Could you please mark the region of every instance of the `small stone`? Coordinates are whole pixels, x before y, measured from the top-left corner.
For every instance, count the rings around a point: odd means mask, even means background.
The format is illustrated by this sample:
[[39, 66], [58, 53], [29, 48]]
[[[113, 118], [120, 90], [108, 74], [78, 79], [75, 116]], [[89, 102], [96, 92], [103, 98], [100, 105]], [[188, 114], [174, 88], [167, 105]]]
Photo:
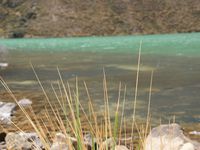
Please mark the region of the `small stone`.
[[31, 11], [27, 13], [25, 17], [27, 18], [25, 19], [36, 19], [36, 15], [37, 16], [35, 12]]
[[11, 122], [11, 117], [13, 112], [16, 107], [16, 104], [12, 103], [8, 103], [0, 102], [0, 122], [6, 124], [10, 124]]
[[200, 132], [198, 131], [192, 131], [190, 132], [189, 133], [189, 134], [194, 135], [200, 135]]
[[87, 144], [91, 146], [92, 146], [92, 135], [89, 133], [88, 133], [84, 135], [84, 140], [85, 144]]
[[108, 139], [104, 141], [102, 145], [103, 145], [103, 147], [113, 148], [112, 147], [114, 148], [115, 144], [115, 142], [114, 138], [108, 138]]
[[69, 148], [67, 141], [67, 137], [63, 134], [61, 133], [57, 133], [55, 136], [54, 141], [53, 139], [53, 143], [50, 150], [68, 150]]
[[0, 46], [0, 69], [4, 69], [4, 68], [8, 67], [8, 64], [6, 60], [7, 60], [8, 54], [8, 49], [5, 47], [1, 45]]
[[0, 68], [3, 68], [1, 69], [8, 67], [8, 63], [0, 63]]
[[0, 150], [7, 150], [6, 147], [6, 143], [4, 142], [0, 142]]
[[92, 137], [92, 135], [88, 132], [89, 133], [85, 133], [83, 137], [84, 139], [84, 143], [88, 150], [89, 148], [89, 150], [92, 149], [93, 145], [95, 150], [96, 148], [97, 150], [97, 139]]
[[72, 142], [70, 143], [73, 144], [77, 142], [77, 140], [75, 138], [71, 137], [67, 134], [60, 133], [56, 133], [55, 138], [54, 138], [52, 146], [51, 145], [51, 150], [68, 150], [69, 148], [68, 142]]
[[24, 98], [20, 100], [19, 99], [18, 104], [23, 107], [27, 107], [31, 105], [32, 103], [33, 102], [29, 99]]
[[129, 150], [126, 146], [120, 145], [116, 145], [115, 148], [115, 150]]

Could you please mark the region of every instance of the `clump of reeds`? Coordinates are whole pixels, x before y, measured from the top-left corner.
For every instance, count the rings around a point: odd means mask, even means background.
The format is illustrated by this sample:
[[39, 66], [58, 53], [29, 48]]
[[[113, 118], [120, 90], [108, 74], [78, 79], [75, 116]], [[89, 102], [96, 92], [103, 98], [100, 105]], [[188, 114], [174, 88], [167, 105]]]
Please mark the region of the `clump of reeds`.
[[[55, 135], [58, 132], [63, 134], [67, 137], [66, 142], [70, 149], [87, 150], [89, 145], [85, 141], [84, 137], [87, 133], [91, 134], [92, 142], [89, 149], [96, 150], [96, 149], [101, 150], [114, 149], [116, 145], [126, 145], [129, 149], [133, 149], [134, 133], [136, 131], [139, 138], [137, 141], [137, 145], [134, 146], [140, 149], [144, 149], [145, 138], [150, 128], [150, 108], [151, 92], [153, 76], [153, 72], [152, 71], [150, 82], [149, 102], [148, 107], [148, 112], [146, 122], [144, 125], [137, 123], [136, 118], [137, 95], [139, 75], [140, 61], [140, 56], [141, 46], [140, 48], [138, 62], [137, 76], [136, 80], [135, 95], [133, 104], [133, 118], [131, 127], [131, 131], [127, 129], [126, 119], [124, 115], [125, 104], [126, 98], [126, 86], [124, 87], [123, 100], [120, 99], [122, 92], [122, 86], [120, 82], [119, 87], [118, 99], [116, 103], [116, 109], [114, 117], [114, 121], [111, 121], [108, 94], [106, 78], [105, 71], [104, 72], [103, 82], [104, 96], [104, 110], [102, 116], [98, 115], [96, 111], [88, 90], [86, 82], [84, 84], [88, 98], [88, 106], [89, 114], [84, 110], [83, 106], [80, 102], [78, 82], [77, 77], [75, 84], [76, 84], [75, 89], [72, 89], [69, 84], [70, 83], [64, 81], [59, 70], [58, 71], [59, 79], [58, 83], [59, 91], [56, 91], [52, 83], [51, 87], [54, 94], [57, 100], [58, 104], [52, 103], [39, 78], [33, 66], [31, 65], [34, 73], [43, 92], [47, 103], [46, 107], [50, 107], [51, 112], [46, 108], [43, 116], [38, 116], [31, 107], [29, 109], [33, 115], [30, 115], [24, 108], [19, 105], [20, 108], [26, 117], [36, 133], [37, 133], [45, 148], [46, 149], [50, 149]], [[1, 79], [1, 82], [6, 89], [10, 94], [17, 104], [17, 99], [3, 79]], [[109, 139], [113, 139], [112, 146], [105, 142], [109, 140]], [[21, 131], [22, 131], [16, 124], [15, 126]], [[118, 108], [121, 104], [123, 109]], [[87, 127], [83, 126], [86, 122]], [[75, 140], [76, 144], [72, 141]]]

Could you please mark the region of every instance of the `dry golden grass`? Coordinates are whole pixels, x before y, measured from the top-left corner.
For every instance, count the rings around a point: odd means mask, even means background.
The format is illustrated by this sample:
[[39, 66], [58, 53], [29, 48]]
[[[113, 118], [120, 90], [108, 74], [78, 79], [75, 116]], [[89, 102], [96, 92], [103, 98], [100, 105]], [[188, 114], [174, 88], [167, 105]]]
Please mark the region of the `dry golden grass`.
[[[146, 122], [144, 125], [138, 124], [136, 116], [137, 99], [137, 95], [139, 76], [140, 68], [141, 42], [139, 52], [138, 58], [137, 79], [136, 77], [135, 95], [133, 104], [133, 118], [132, 122], [131, 129], [127, 127], [127, 122], [124, 113], [125, 106], [126, 100], [126, 86], [124, 87], [123, 100], [120, 99], [122, 92], [122, 86], [119, 82], [118, 99], [116, 103], [116, 109], [114, 117], [112, 119], [110, 113], [106, 74], [104, 70], [103, 71], [104, 76], [103, 79], [104, 105], [104, 112], [100, 115], [95, 111], [96, 109], [92, 100], [90, 96], [89, 91], [85, 82], [84, 83], [85, 88], [88, 98], [88, 105], [89, 113], [85, 111], [83, 106], [80, 102], [78, 82], [78, 78], [76, 78], [75, 87], [74, 89], [71, 88], [68, 82], [64, 81], [58, 67], [57, 69], [59, 77], [58, 86], [60, 91], [56, 91], [52, 83], [51, 86], [52, 90], [56, 98], [57, 104], [51, 102], [49, 97], [42, 84], [32, 64], [31, 66], [38, 82], [42, 90], [45, 97], [44, 103], [47, 104], [44, 112], [42, 116], [38, 116], [34, 111], [32, 107], [27, 110], [19, 105], [17, 99], [4, 80], [1, 78], [0, 82], [4, 86], [6, 90], [18, 105], [31, 126], [38, 135], [44, 145], [45, 149], [50, 149], [52, 141], [53, 141], [55, 134], [59, 132], [70, 138], [66, 138], [68, 144], [70, 149], [74, 149], [74, 146], [72, 142], [72, 138], [76, 140], [76, 144], [75, 149], [82, 150], [87, 150], [87, 145], [84, 140], [84, 135], [88, 132], [91, 134], [92, 138], [96, 140], [96, 145], [98, 145], [98, 149], [101, 150], [108, 149], [109, 147], [104, 141], [110, 138], [114, 138], [114, 145], [125, 145], [131, 149], [133, 149], [133, 145], [139, 149], [143, 149], [145, 141], [144, 141], [149, 131], [151, 126], [150, 121], [150, 114], [151, 92], [153, 80], [153, 71], [152, 71], [150, 79], [148, 110]], [[136, 140], [134, 138], [135, 133], [139, 138], [136, 145], [134, 145]], [[13, 122], [14, 126], [20, 131], [24, 131], [19, 127]], [[92, 149], [95, 149], [93, 141]], [[120, 109], [119, 105], [122, 105], [122, 108]], [[50, 107], [50, 111], [46, 108]]]

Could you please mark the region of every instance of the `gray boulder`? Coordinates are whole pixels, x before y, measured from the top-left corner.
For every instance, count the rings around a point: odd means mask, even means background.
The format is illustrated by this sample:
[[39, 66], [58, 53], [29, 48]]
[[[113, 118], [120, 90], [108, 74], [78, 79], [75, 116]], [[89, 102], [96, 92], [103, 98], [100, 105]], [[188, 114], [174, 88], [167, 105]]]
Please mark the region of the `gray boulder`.
[[[75, 150], [77, 146], [77, 139], [72, 137], [67, 134], [60, 133], [56, 133], [55, 137], [54, 138], [53, 143], [50, 150], [66, 150], [70, 149], [69, 146], [69, 144], [72, 144], [72, 147], [73, 145]], [[83, 142], [85, 146], [89, 149], [91, 149], [92, 145], [92, 137], [89, 133], [84, 135], [84, 140]]]
[[197, 142], [191, 140], [184, 135], [182, 129], [181, 131], [181, 127], [177, 124], [174, 123], [174, 124], [161, 125], [157, 127], [152, 129], [152, 130], [146, 139], [145, 143], [145, 147], [144, 150], [200, 150], [200, 144]]
[[33, 132], [31, 133], [26, 133], [22, 132], [16, 133], [9, 132], [11, 133], [8, 133], [5, 139], [7, 149], [18, 150], [22, 150], [20, 149], [27, 150], [41, 150], [43, 149], [43, 145], [37, 134]]

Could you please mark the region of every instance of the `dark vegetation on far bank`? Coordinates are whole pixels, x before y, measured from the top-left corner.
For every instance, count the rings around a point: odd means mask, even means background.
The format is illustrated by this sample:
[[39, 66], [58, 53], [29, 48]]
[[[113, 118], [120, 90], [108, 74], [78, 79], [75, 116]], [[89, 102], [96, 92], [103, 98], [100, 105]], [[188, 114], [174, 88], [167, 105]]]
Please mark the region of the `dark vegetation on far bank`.
[[200, 5], [199, 0], [145, 0], [72, 0], [0, 0], [0, 37], [10, 38], [25, 37], [55, 37], [78, 36], [108, 35], [124, 35], [147, 34], [166, 33], [189, 32], [196, 32], [200, 31]]

